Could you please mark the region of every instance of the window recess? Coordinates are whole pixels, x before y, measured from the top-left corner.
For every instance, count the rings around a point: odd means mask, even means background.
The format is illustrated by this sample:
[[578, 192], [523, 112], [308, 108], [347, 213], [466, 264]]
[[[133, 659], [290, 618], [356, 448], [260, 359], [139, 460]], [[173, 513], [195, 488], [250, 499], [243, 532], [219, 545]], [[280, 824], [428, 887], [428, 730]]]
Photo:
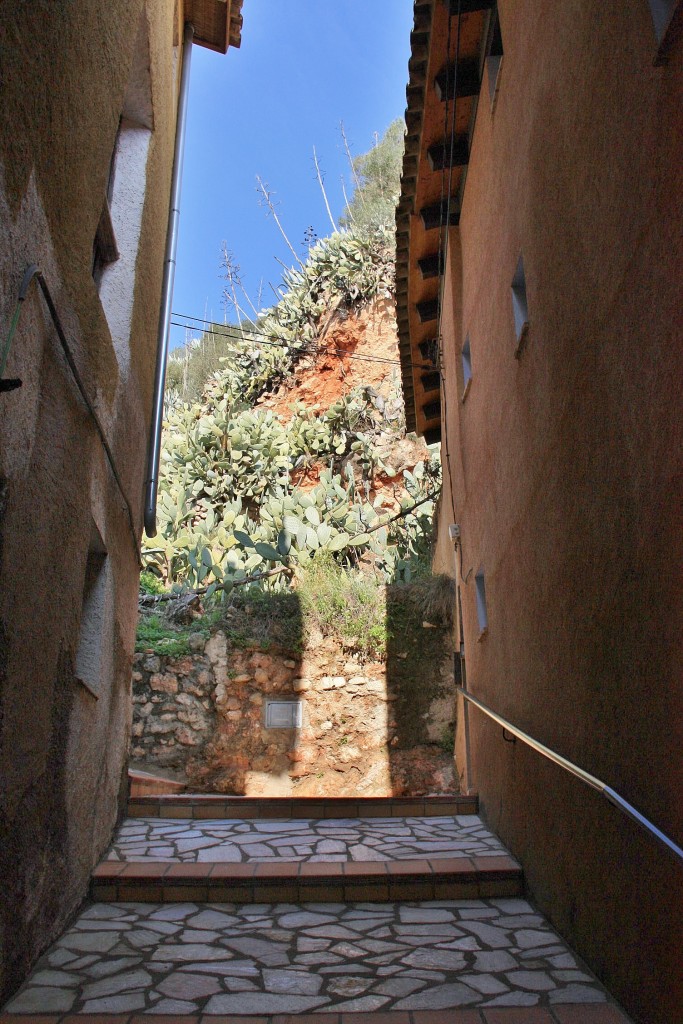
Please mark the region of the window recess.
[[681, 0], [648, 0], [654, 28], [658, 49], [655, 60], [655, 64], [662, 64], [666, 62], [666, 56], [668, 48], [673, 41], [673, 37], [677, 34], [676, 23], [681, 21]]
[[471, 353], [469, 335], [467, 336], [461, 352], [463, 379], [463, 384], [462, 401], [464, 402], [469, 392], [472, 378]]
[[142, 228], [143, 210], [147, 192], [147, 163], [153, 127], [152, 85], [147, 21], [143, 13], [138, 24], [133, 51], [133, 59], [113, 147], [104, 202], [93, 245], [93, 274], [109, 329], [120, 369], [127, 373], [130, 361], [130, 338], [132, 323], [136, 263]]
[[111, 156], [106, 193], [93, 244], [93, 258], [92, 275], [99, 290], [103, 273], [106, 266], [118, 260], [119, 254], [111, 214], [111, 207], [117, 146], [120, 130], [120, 123], [117, 135], [117, 141]]
[[479, 630], [479, 640], [483, 639], [488, 633], [488, 619], [486, 597], [485, 576], [483, 568], [480, 568], [475, 577], [476, 606]]
[[527, 336], [529, 325], [529, 318], [525, 272], [524, 268], [523, 257], [520, 255], [511, 284], [511, 293], [516, 342], [515, 357], [520, 357]]
[[497, 7], [491, 14], [485, 61], [484, 62], [488, 83], [489, 97], [491, 105], [491, 113], [494, 110], [500, 83], [500, 75], [503, 59], [503, 44]]
[[109, 620], [111, 613], [111, 577], [107, 552], [98, 531], [93, 524], [87, 557], [82, 597], [79, 637], [75, 665], [75, 679], [97, 700], [101, 694], [103, 682], [104, 648], [109, 636]]

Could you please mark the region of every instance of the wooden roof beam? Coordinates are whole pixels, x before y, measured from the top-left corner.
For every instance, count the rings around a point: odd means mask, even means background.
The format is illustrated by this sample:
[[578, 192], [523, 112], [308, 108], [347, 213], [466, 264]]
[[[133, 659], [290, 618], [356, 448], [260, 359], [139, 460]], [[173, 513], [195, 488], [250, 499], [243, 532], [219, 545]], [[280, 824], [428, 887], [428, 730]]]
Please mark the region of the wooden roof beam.
[[421, 323], [426, 323], [437, 319], [438, 315], [439, 303], [438, 298], [423, 301], [415, 304], [415, 308]]
[[[444, 201], [423, 207], [419, 212], [425, 230], [427, 231], [445, 226], [448, 215], [448, 210], [449, 204], [447, 198]], [[460, 205], [459, 196], [456, 194], [451, 197], [450, 204], [450, 226], [457, 226], [459, 223], [460, 211]]]
[[194, 43], [224, 54], [230, 46], [239, 47], [241, 43], [242, 17], [241, 12], [243, 0], [184, 0], [183, 9], [183, 21], [192, 23], [195, 30]]
[[429, 147], [427, 154], [431, 171], [440, 171], [450, 167], [466, 166], [469, 161], [469, 134], [463, 133], [455, 137], [452, 144], [450, 140], [445, 140]]
[[457, 15], [458, 13], [463, 14], [484, 11], [492, 9], [496, 0], [442, 0], [448, 4], [451, 16]]
[[460, 60], [457, 64], [445, 65], [435, 78], [434, 86], [437, 97], [440, 101], [451, 100], [455, 98], [478, 96], [481, 85], [478, 60], [469, 58]]
[[422, 276], [423, 280], [439, 277], [443, 271], [443, 259], [440, 253], [435, 252], [417, 260], [418, 267]]

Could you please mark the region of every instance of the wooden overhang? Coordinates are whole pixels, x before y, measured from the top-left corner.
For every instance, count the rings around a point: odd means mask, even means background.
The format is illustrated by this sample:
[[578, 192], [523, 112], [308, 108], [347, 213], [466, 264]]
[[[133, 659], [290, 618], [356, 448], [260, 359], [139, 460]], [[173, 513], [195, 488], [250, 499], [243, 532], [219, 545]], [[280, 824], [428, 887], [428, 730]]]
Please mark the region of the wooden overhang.
[[[400, 199], [396, 210], [396, 290], [399, 345], [407, 428], [425, 437], [429, 444], [439, 440], [441, 429], [440, 384], [438, 361], [439, 304], [443, 270], [446, 221], [455, 226], [458, 222], [488, 41], [495, 25], [496, 7], [494, 0], [415, 0], [406, 111], [406, 131]], [[452, 122], [454, 97], [456, 118]]]
[[242, 17], [241, 12], [243, 0], [184, 0], [183, 9], [183, 21], [192, 23], [194, 30], [194, 43], [221, 53], [226, 53], [229, 46], [238, 48], [241, 44]]

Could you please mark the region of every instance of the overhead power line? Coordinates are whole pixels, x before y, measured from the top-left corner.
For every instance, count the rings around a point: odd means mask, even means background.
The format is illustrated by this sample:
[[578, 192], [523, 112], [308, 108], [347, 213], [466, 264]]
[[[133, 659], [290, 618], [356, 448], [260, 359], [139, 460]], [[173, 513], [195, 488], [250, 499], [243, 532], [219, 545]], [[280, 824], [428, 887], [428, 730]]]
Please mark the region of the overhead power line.
[[[236, 341], [243, 340], [255, 345], [261, 345], [270, 347], [287, 348], [291, 347], [285, 342], [276, 340], [276, 336], [263, 332], [231, 325], [216, 325], [211, 321], [181, 313], [174, 313], [173, 316], [207, 325], [211, 329], [204, 329], [204, 333], [214, 335]], [[350, 353], [340, 348], [323, 347], [310, 354], [321, 354], [337, 355], [343, 358], [399, 365], [401, 360], [391, 358]], [[199, 330], [191, 324], [182, 323], [177, 320], [172, 320], [172, 325], [191, 330]], [[233, 354], [242, 354], [239, 350], [234, 349]]]

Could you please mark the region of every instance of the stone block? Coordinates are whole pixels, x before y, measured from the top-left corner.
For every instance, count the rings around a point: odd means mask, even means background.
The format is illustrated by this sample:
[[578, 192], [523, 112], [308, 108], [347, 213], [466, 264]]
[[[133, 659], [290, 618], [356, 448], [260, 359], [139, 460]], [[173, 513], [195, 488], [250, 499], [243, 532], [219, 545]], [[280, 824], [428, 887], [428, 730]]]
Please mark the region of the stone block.
[[169, 693], [176, 693], [178, 690], [178, 681], [176, 676], [171, 673], [164, 673], [156, 672], [150, 676], [150, 685], [153, 690]]

